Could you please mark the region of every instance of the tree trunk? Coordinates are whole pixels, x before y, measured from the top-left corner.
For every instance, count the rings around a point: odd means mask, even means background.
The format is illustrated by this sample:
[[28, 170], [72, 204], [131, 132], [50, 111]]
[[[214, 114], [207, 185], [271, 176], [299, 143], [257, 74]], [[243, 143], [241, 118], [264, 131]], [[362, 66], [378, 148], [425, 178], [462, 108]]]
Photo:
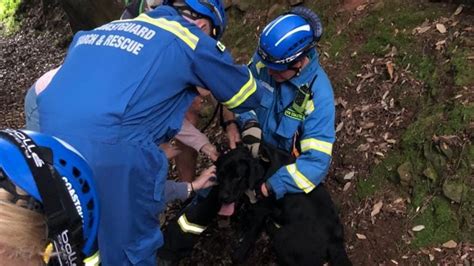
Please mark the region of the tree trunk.
[[119, 18], [124, 8], [124, 1], [120, 0], [59, 0], [68, 16], [71, 28], [74, 33], [80, 30], [89, 30], [111, 21]]

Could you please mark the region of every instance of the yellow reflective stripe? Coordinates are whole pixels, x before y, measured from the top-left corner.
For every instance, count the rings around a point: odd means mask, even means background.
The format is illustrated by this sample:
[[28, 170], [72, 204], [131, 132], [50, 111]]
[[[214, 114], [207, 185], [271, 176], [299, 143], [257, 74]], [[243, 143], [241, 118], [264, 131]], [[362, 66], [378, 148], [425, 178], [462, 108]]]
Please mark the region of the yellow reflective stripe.
[[311, 114], [314, 111], [315, 107], [314, 109], [314, 104], [312, 100], [309, 100], [307, 103], [305, 110], [305, 114], [307, 115]]
[[240, 89], [237, 94], [236, 94], [229, 100], [223, 103], [224, 105], [230, 109], [236, 108], [237, 107], [241, 104], [255, 92], [257, 87], [255, 80], [252, 74], [249, 69], [249, 79]]
[[189, 222], [186, 217], [184, 213], [183, 216], [182, 214], [178, 220], [178, 223], [182, 231], [187, 233], [200, 234], [206, 229], [206, 227], [195, 224]]
[[263, 61], [259, 61], [258, 63], [257, 61], [256, 67], [257, 73], [260, 73], [260, 70], [263, 68], [265, 68], [265, 65], [261, 62]]
[[312, 191], [315, 187], [315, 185], [309, 180], [300, 172], [296, 169], [296, 164], [291, 164], [286, 166], [287, 170], [298, 187], [306, 193], [308, 193]]
[[89, 257], [85, 258], [83, 262], [84, 262], [85, 266], [98, 266], [100, 263], [100, 258], [99, 251], [96, 252], [96, 253]]
[[319, 151], [327, 154], [331, 156], [332, 154], [332, 150], [333, 144], [329, 142], [319, 140], [312, 138], [308, 139], [305, 139], [301, 141], [301, 151], [303, 152], [307, 151], [311, 149]]
[[154, 19], [150, 17], [145, 14], [142, 14], [135, 19], [136, 20], [145, 22], [156, 26], [173, 34], [179, 38], [187, 44], [191, 49], [195, 49], [199, 40], [199, 38], [182, 25], [175, 21], [170, 21], [163, 18]]

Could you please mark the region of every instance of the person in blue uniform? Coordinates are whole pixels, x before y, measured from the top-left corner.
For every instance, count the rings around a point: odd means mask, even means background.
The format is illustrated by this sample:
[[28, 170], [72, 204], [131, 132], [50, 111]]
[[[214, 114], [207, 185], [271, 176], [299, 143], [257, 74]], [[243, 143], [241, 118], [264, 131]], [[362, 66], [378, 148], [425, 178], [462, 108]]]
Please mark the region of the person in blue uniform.
[[[243, 144], [249, 148], [253, 156], [257, 158], [263, 155], [259, 149], [262, 142], [295, 158], [295, 163], [283, 166], [256, 189], [258, 195], [280, 199], [288, 193], [309, 193], [324, 180], [330, 166], [333, 144], [335, 140], [335, 111], [333, 90], [327, 75], [319, 63], [316, 45], [322, 35], [322, 25], [317, 15], [308, 8], [297, 6], [287, 13], [277, 17], [266, 26], [260, 36], [258, 48], [249, 65], [253, 75], [261, 81], [267, 96], [263, 98], [260, 105], [250, 111], [239, 114], [236, 118], [241, 130]], [[181, 214], [168, 224], [165, 236], [174, 240], [166, 242], [164, 247], [160, 249], [160, 257], [175, 263], [191, 253], [193, 247], [217, 213], [224, 216], [231, 216], [234, 212], [235, 203], [223, 204], [219, 210], [214, 200], [204, 200], [200, 203], [189, 205]]]
[[238, 115], [238, 121], [242, 128], [242, 141], [248, 145], [255, 156], [259, 153], [260, 140], [274, 147], [293, 154], [296, 158], [296, 162], [282, 167], [265, 182], [260, 188], [263, 195], [268, 196], [272, 193], [278, 200], [288, 193], [309, 193], [324, 180], [330, 166], [333, 144], [335, 140], [335, 111], [333, 90], [327, 75], [319, 63], [318, 56], [315, 46], [322, 33], [322, 25], [317, 15], [307, 8], [300, 6], [295, 8], [290, 12], [278, 17], [266, 26], [260, 36], [258, 48], [249, 65], [255, 77], [261, 80], [272, 96], [264, 99], [261, 106], [252, 111]]
[[103, 265], [152, 265], [156, 263], [156, 250], [164, 243], [158, 222], [158, 215], [164, 208], [163, 190], [168, 168], [168, 162], [164, 153], [156, 145], [167, 141], [178, 132], [182, 124], [185, 112], [197, 94], [195, 86], [208, 88], [216, 99], [235, 112], [243, 112], [256, 107], [267, 92], [255, 79], [247, 67], [234, 64], [230, 55], [218, 40], [224, 32], [226, 21], [223, 5], [220, 0], [174, 0], [132, 19], [115, 21], [89, 31], [78, 32], [74, 37], [63, 64], [44, 91], [37, 96], [40, 125], [41, 131], [59, 137], [70, 143], [88, 160], [94, 173], [101, 204], [100, 223], [98, 237]]

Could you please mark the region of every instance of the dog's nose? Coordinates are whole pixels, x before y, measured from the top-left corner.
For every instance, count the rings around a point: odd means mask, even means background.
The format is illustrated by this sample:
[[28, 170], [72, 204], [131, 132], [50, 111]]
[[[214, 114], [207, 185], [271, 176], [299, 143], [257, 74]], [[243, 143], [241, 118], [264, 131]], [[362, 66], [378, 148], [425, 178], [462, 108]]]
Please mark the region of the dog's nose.
[[230, 193], [225, 191], [220, 191], [219, 196], [220, 199], [225, 202], [225, 201], [229, 199], [230, 195]]

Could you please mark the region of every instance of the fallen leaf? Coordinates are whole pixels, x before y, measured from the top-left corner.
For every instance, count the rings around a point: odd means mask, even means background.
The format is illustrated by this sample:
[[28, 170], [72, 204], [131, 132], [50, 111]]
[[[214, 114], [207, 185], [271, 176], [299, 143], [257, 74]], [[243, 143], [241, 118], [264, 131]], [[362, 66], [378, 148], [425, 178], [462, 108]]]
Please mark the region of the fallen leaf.
[[336, 133], [340, 131], [340, 129], [341, 131], [344, 125], [344, 122], [342, 122], [338, 124], [336, 128]]
[[455, 11], [452, 16], [454, 16], [458, 15], [462, 12], [463, 8], [463, 7], [461, 4]]
[[412, 34], [420, 34], [424, 33], [430, 29], [432, 27], [430, 26], [425, 26], [423, 27], [416, 27], [412, 32]]
[[384, 202], [380, 201], [374, 205], [373, 208], [372, 212], [371, 213], [371, 217], [373, 217], [379, 213], [380, 213], [380, 211], [383, 205], [383, 203]]
[[343, 190], [344, 192], [348, 190], [350, 188], [351, 184], [351, 182], [349, 182], [345, 184]]
[[441, 245], [444, 246], [442, 247], [448, 248], [450, 249], [455, 248], [457, 247], [457, 243], [455, 241], [451, 240], [449, 241], [448, 241]]
[[387, 70], [390, 77], [390, 80], [394, 79], [393, 78], [394, 69], [393, 65], [391, 61], [388, 61], [386, 64]]
[[434, 261], [435, 257], [433, 256], [435, 255], [429, 254], [429, 259], [430, 261]]
[[446, 40], [440, 40], [442, 41], [438, 41], [435, 45], [436, 46], [435, 49], [437, 50], [441, 50], [442, 47], [446, 44]]
[[403, 202], [403, 198], [398, 198], [392, 203], [397, 204], [401, 202]]
[[372, 77], [375, 75], [373, 73], [369, 73], [367, 74], [359, 76], [364, 80]]
[[358, 232], [356, 235], [358, 239], [364, 240], [368, 238], [364, 235], [362, 234], [358, 234]]
[[361, 127], [364, 129], [369, 129], [374, 127], [375, 125], [375, 123], [373, 122], [366, 122], [368, 123], [363, 122], [362, 124], [361, 122]]
[[396, 261], [392, 259], [391, 262], [395, 264], [396, 265], [400, 264]]
[[355, 173], [356, 172], [352, 171], [348, 173], [344, 176], [344, 180], [350, 180], [354, 177]]
[[417, 232], [421, 231], [425, 229], [425, 226], [423, 225], [416, 225], [418, 226], [414, 226], [412, 229], [412, 231]]
[[385, 157], [383, 153], [381, 152], [375, 152], [375, 154], [381, 157]]
[[462, 261], [464, 261], [469, 255], [469, 253], [465, 253], [467, 254], [462, 255], [460, 259]]
[[447, 32], [447, 30], [445, 26], [443, 25], [445, 24], [437, 23], [436, 25], [436, 29], [441, 33], [443, 34]]
[[395, 144], [397, 141], [394, 139], [387, 139], [386, 142], [391, 144]]
[[361, 11], [365, 9], [367, 5], [368, 4], [362, 4], [364, 5], [359, 5], [356, 9], [357, 11]]
[[434, 250], [438, 252], [442, 252], [443, 251], [439, 248], [434, 248]]
[[368, 143], [364, 144], [360, 144], [357, 148], [357, 151], [365, 152], [365, 151], [369, 150], [370, 146], [370, 144]]

